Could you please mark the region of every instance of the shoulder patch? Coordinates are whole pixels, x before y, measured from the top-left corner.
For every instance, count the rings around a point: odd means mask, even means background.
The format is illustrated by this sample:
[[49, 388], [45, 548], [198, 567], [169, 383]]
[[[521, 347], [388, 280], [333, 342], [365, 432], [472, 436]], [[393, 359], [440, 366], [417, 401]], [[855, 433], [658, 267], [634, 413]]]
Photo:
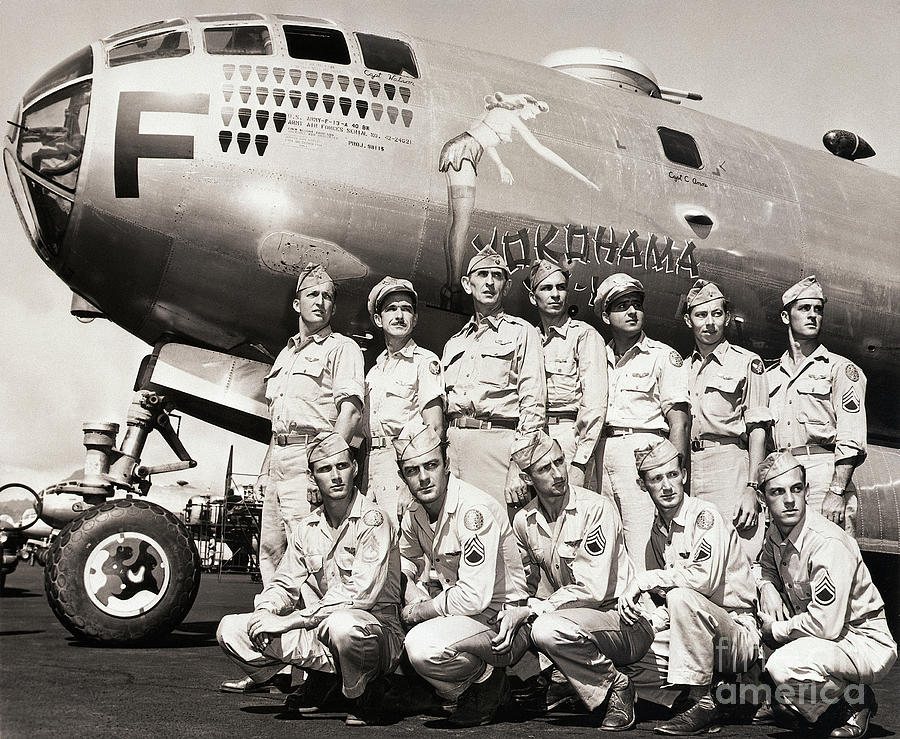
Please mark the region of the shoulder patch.
[[764, 374], [764, 366], [762, 361], [760, 358], [756, 358], [751, 361], [750, 368], [752, 373], [755, 374], [760, 375]]
[[584, 547], [586, 552], [593, 556], [598, 556], [604, 553], [606, 545], [606, 539], [602, 531], [602, 527], [599, 523], [584, 539]]
[[834, 584], [827, 570], [822, 570], [822, 574], [813, 585], [813, 598], [819, 605], [829, 605], [834, 602], [836, 591]]
[[480, 510], [474, 509], [469, 509], [464, 516], [464, 524], [467, 529], [471, 531], [478, 531], [484, 526], [484, 517]]
[[469, 566], [477, 566], [481, 564], [485, 561], [485, 551], [484, 546], [477, 535], [466, 541], [463, 548], [464, 560]]
[[672, 350], [669, 355], [669, 359], [672, 365], [679, 367], [683, 366], [683, 360], [680, 354], [679, 354], [674, 350]]
[[854, 382], [858, 381], [860, 376], [858, 368], [851, 362], [845, 365], [845, 373], [848, 379]]
[[370, 509], [363, 515], [363, 523], [368, 526], [373, 527], [380, 526], [384, 520], [383, 514], [379, 510]]
[[698, 528], [705, 530], [711, 529], [714, 523], [714, 517], [710, 510], [703, 510], [696, 519], [696, 524]]
[[436, 360], [432, 360], [429, 365], [429, 370], [432, 374], [436, 376], [440, 374], [440, 363]]
[[711, 559], [712, 550], [711, 546], [707, 540], [703, 538], [695, 554], [693, 561], [696, 562], [702, 562]]
[[842, 408], [849, 413], [857, 413], [860, 409], [860, 402], [855, 388], [851, 387], [842, 395]]

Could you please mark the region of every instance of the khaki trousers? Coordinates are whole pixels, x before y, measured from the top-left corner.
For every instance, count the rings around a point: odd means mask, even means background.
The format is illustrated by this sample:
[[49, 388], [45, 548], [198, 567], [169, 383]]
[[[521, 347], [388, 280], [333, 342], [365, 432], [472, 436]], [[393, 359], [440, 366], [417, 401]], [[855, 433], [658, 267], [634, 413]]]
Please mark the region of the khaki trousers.
[[262, 653], [256, 651], [248, 635], [248, 622], [252, 614], [236, 614], [224, 616], [217, 629], [217, 640], [226, 654], [257, 682], [264, 682], [289, 664], [309, 669], [332, 673], [340, 671], [344, 695], [349, 698], [360, 697], [369, 682], [378, 675], [390, 673], [397, 665], [402, 649], [402, 630], [398, 623], [382, 623], [372, 613], [358, 609], [347, 609], [334, 612], [313, 629], [294, 629], [273, 638]]

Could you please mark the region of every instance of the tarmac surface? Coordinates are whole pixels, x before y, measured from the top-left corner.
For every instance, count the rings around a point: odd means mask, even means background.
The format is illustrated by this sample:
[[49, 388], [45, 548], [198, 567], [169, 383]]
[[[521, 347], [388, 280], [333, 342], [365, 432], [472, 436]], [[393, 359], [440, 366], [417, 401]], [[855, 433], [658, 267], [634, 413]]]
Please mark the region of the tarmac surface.
[[[219, 693], [220, 681], [240, 676], [214, 640], [216, 627], [223, 614], [251, 610], [253, 597], [260, 587], [246, 576], [204, 574], [195, 605], [179, 629], [155, 646], [140, 648], [117, 648], [86, 646], [76, 641], [52, 615], [44, 594], [42, 569], [24, 563], [7, 578], [6, 594], [0, 601], [0, 735], [5, 739], [24, 737], [267, 737], [315, 735], [316, 739], [361, 734], [387, 736], [450, 737], [494, 737], [501, 734], [517, 737], [567, 737], [599, 735], [583, 713], [556, 712], [535, 719], [502, 721], [486, 727], [457, 731], [444, 730], [440, 716], [416, 714], [390, 726], [348, 728], [339, 714], [303, 718], [283, 712], [280, 699]], [[868, 733], [871, 738], [892, 737], [900, 728], [900, 665], [896, 665], [886, 680], [873, 687], [881, 708]], [[717, 737], [767, 737], [787, 739], [802, 736], [776, 727], [744, 725], [725, 725]], [[625, 737], [660, 736], [651, 730], [665, 717], [641, 719], [639, 725]]]

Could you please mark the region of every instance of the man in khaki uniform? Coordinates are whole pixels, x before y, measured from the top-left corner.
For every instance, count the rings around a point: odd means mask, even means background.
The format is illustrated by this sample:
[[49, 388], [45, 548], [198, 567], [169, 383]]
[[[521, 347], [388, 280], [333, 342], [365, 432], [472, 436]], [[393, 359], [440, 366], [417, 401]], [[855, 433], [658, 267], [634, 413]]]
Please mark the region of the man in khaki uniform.
[[657, 511], [651, 536], [652, 566], [638, 575], [619, 600], [620, 617], [628, 624], [640, 615], [639, 594], [653, 591], [665, 597], [665, 605], [654, 613], [651, 620], [657, 632], [653, 643], [643, 660], [622, 669], [634, 679], [639, 696], [670, 707], [678, 694], [669, 687], [687, 688], [692, 705], [668, 722], [655, 728], [655, 732], [673, 735], [701, 733], [719, 721], [722, 712], [713, 699], [711, 688], [714, 673], [741, 674], [758, 660], [760, 635], [756, 619], [756, 584], [736, 531], [711, 504], [684, 494], [686, 475], [678, 449], [666, 439], [634, 454], [641, 487], [653, 501]]
[[[584, 486], [587, 466], [593, 460], [605, 420], [607, 401], [607, 373], [605, 347], [601, 335], [590, 324], [572, 319], [567, 315], [568, 272], [559, 265], [541, 258], [533, 263], [526, 284], [531, 302], [537, 309], [540, 317], [547, 390], [547, 428], [549, 435], [559, 443], [570, 467], [569, 474], [572, 485]], [[593, 474], [599, 489], [599, 473]]]
[[515, 466], [510, 461], [510, 452], [516, 439], [544, 427], [546, 408], [546, 387], [540, 337], [536, 329], [525, 321], [503, 312], [503, 298], [509, 290], [509, 270], [503, 258], [489, 247], [471, 258], [462, 288], [473, 298], [474, 315], [445, 345], [442, 358], [447, 401], [449, 456], [453, 475], [513, 507], [526, 503], [526, 490]]
[[768, 390], [762, 359], [754, 353], [730, 343], [724, 336], [731, 319], [728, 303], [718, 286], [704, 280], [697, 280], [686, 296], [684, 321], [694, 334], [695, 349], [687, 359], [688, 381], [691, 415], [691, 495], [714, 504], [725, 520], [733, 523], [741, 538], [745, 550], [752, 563], [757, 560], [762, 544], [765, 526], [760, 520], [754, 472], [765, 455], [766, 427], [771, 425], [772, 417], [768, 407]]
[[[265, 489], [260, 531], [259, 566], [264, 586], [271, 581], [286, 549], [288, 536], [293, 525], [311, 511], [310, 495], [318, 497], [308, 473], [307, 445], [321, 432], [334, 430], [349, 441], [355, 434], [361, 415], [364, 392], [364, 364], [361, 350], [353, 340], [331, 330], [330, 325], [335, 305], [335, 284], [328, 274], [320, 265], [308, 264], [298, 276], [293, 307], [298, 314], [298, 333], [289, 339], [266, 378], [266, 397], [272, 425], [272, 437], [261, 469], [260, 486]], [[268, 687], [243, 678], [222, 682], [221, 689], [227, 692], [266, 691]]]
[[[224, 616], [216, 635], [224, 651], [257, 683], [264, 683], [288, 663], [308, 669], [308, 676], [293, 704], [312, 709], [326, 693], [330, 675], [339, 671], [344, 695], [354, 701], [353, 713], [348, 717], [348, 724], [359, 725], [378, 720], [384, 688], [377, 678], [394, 670], [402, 651], [403, 633], [399, 620], [400, 564], [395, 531], [387, 514], [353, 487], [356, 465], [344, 437], [332, 432], [323, 432], [307, 448], [310, 470], [323, 497], [323, 504], [293, 526], [288, 549], [273, 578], [255, 600], [253, 613]], [[300, 604], [301, 588], [316, 595]]]
[[[501, 704], [508, 699], [509, 688], [503, 668], [516, 662], [527, 650], [527, 634], [517, 634], [511, 648], [501, 654], [492, 649], [491, 639], [497, 635], [496, 617], [504, 608], [525, 602], [525, 576], [505, 507], [492, 497], [455, 477], [450, 471], [440, 437], [429, 426], [413, 421], [404, 428], [395, 444], [399, 468], [416, 501], [401, 520], [400, 546], [402, 567], [408, 581], [402, 619], [409, 631], [404, 642], [410, 663], [419, 675], [429, 682], [443, 699], [458, 702], [449, 724], [459, 727], [489, 724]], [[430, 581], [425, 569], [430, 561], [437, 582]]]
[[[501, 614], [500, 633], [494, 643], [499, 651], [511, 643], [519, 625], [532, 623], [531, 638], [535, 647], [556, 665], [593, 715], [600, 728], [610, 731], [623, 731], [634, 726], [634, 684], [616, 667], [634, 662], [645, 654], [653, 639], [652, 626], [641, 616], [629, 625], [621, 622], [616, 608], [617, 600], [634, 576], [633, 567], [625, 549], [620, 517], [612, 501], [569, 483], [566, 460], [558, 442], [539, 431], [513, 454], [524, 478], [537, 495], [515, 516], [513, 527], [525, 567], [530, 597], [526, 606], [508, 608]], [[542, 572], [553, 589], [547, 598], [535, 597]]]
[[775, 699], [810, 723], [819, 719], [831, 703], [842, 701], [830, 736], [859, 739], [867, 733], [869, 721], [878, 708], [870, 685], [884, 678], [897, 658], [897, 647], [887, 627], [883, 600], [872, 581], [855, 539], [807, 505], [807, 486], [804, 467], [790, 452], [776, 452], [768, 456], [759, 469], [760, 497], [769, 509], [771, 521], [762, 553], [761, 618], [766, 642], [775, 649], [764, 666], [776, 687]]
[[813, 275], [799, 281], [783, 294], [781, 319], [788, 328], [788, 348], [777, 366], [769, 371], [770, 407], [775, 417], [774, 439], [777, 449], [790, 449], [806, 471], [811, 508], [853, 533], [857, 505], [856, 492], [851, 483], [852, 471], [865, 459], [867, 430], [865, 404], [866, 378], [860, 369], [849, 360], [827, 350], [819, 341], [826, 300], [821, 285]]
[[412, 500], [408, 488], [398, 475], [393, 440], [408, 421], [417, 417], [424, 419], [439, 435], [443, 435], [443, 380], [440, 362], [434, 353], [417, 345], [411, 336], [417, 324], [417, 294], [411, 282], [387, 276], [372, 288], [368, 298], [368, 310], [373, 323], [383, 331], [386, 347], [366, 376], [365, 426], [369, 449], [367, 494], [372, 497], [397, 521]]
[[626, 546], [638, 572], [645, 570], [650, 531], [654, 516], [654, 504], [637, 485], [634, 466], [634, 451], [666, 436], [687, 459], [689, 415], [687, 387], [682, 358], [672, 347], [647, 337], [644, 331], [644, 288], [638, 280], [626, 274], [616, 273], [605, 279], [598, 287], [593, 309], [611, 329], [612, 338], [606, 345], [609, 383], [609, 400], [600, 452], [603, 472], [602, 492], [615, 500], [622, 516]]

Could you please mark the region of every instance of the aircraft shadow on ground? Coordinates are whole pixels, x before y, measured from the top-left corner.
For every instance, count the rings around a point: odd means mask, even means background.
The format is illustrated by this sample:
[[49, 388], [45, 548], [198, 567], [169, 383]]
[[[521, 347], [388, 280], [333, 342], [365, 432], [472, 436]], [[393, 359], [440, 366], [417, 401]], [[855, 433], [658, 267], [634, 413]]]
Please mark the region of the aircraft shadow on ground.
[[13, 598], [30, 598], [41, 597], [45, 594], [42, 592], [36, 592], [28, 589], [11, 587], [6, 586], [3, 590], [2, 595], [2, 599]]

